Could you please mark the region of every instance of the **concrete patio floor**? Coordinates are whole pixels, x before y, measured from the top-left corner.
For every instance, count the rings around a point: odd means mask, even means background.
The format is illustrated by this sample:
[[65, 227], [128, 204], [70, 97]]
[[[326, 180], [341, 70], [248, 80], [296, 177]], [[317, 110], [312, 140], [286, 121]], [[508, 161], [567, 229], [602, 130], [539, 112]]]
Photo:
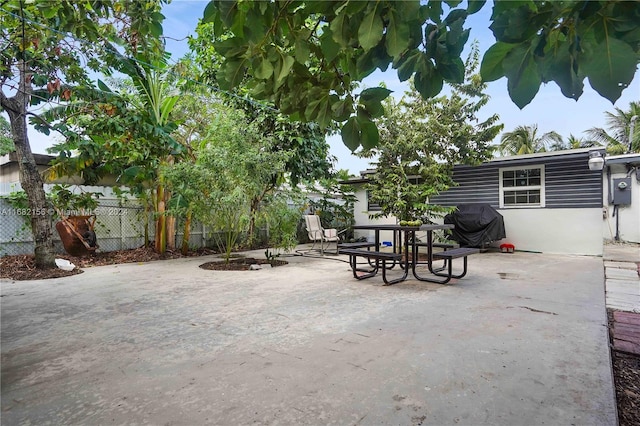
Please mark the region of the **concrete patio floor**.
[[242, 272], [218, 272], [197, 268], [213, 256], [148, 263], [87, 268], [83, 274], [55, 280], [1, 283], [1, 378], [2, 424], [160, 424], [164, 425], [307, 424], [388, 425], [434, 424], [505, 425], [616, 425], [616, 413], [608, 344], [602, 258], [518, 253], [484, 253], [470, 257], [468, 276], [444, 286], [411, 280], [385, 288], [378, 277], [357, 282], [346, 264], [328, 255], [326, 259], [291, 257], [287, 266]]

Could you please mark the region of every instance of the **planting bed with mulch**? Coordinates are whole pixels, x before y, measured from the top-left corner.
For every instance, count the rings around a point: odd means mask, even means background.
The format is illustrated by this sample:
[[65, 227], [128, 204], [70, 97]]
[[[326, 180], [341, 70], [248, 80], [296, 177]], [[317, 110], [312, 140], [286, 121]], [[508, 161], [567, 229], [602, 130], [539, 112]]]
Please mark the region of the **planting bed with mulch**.
[[208, 270], [227, 271], [233, 271], [250, 270], [251, 265], [260, 265], [260, 267], [269, 267], [282, 266], [288, 264], [288, 262], [281, 260], [273, 260], [250, 258], [238, 258], [236, 259], [231, 259], [227, 264], [223, 261], [208, 262], [200, 265], [200, 268]]
[[168, 250], [162, 255], [147, 247], [134, 249], [95, 253], [84, 257], [76, 257], [66, 254], [58, 256], [67, 260], [77, 266], [73, 271], [65, 271], [59, 268], [43, 269], [36, 269], [34, 255], [24, 255], [4, 256], [0, 258], [0, 278], [8, 278], [14, 280], [30, 280], [56, 278], [82, 273], [81, 268], [126, 263], [134, 263], [207, 255], [216, 254], [216, 252], [207, 248], [189, 252], [185, 257], [180, 251]]
[[640, 354], [635, 352], [640, 342], [636, 334], [629, 331], [629, 324], [640, 322], [640, 314], [627, 312], [615, 311], [608, 308], [608, 316], [609, 334], [611, 342], [611, 355], [619, 421], [619, 426], [640, 426]]

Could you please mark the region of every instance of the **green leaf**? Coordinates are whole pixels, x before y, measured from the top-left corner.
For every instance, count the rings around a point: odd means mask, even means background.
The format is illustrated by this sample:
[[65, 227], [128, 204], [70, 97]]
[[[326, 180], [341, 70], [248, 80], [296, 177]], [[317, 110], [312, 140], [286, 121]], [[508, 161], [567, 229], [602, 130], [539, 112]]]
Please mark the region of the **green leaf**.
[[253, 68], [254, 70], [253, 74], [256, 78], [265, 80], [270, 78], [273, 74], [274, 70], [273, 66], [270, 61], [263, 57], [259, 57], [254, 60]]
[[393, 67], [398, 69], [398, 77], [400, 81], [406, 81], [412, 76], [416, 69], [418, 63], [424, 55], [421, 51], [416, 49], [404, 55], [402, 59]]
[[537, 93], [541, 82], [541, 78], [534, 60], [532, 51], [533, 49], [528, 43], [524, 43], [511, 50], [503, 62], [506, 75], [508, 79], [508, 91], [511, 98], [516, 105], [521, 109], [532, 101]]
[[455, 22], [459, 20], [465, 20], [467, 16], [467, 11], [464, 9], [453, 9], [445, 19], [445, 21], [444, 21], [446, 25], [451, 25]]
[[349, 30], [348, 19], [345, 13], [339, 13], [332, 21], [329, 26], [332, 35], [332, 39], [338, 44], [343, 47], [347, 47], [349, 43], [350, 36], [349, 35]]
[[347, 146], [353, 153], [360, 145], [360, 137], [361, 131], [360, 126], [356, 117], [351, 117], [343, 126], [341, 130], [341, 135], [344, 145]]
[[309, 59], [310, 53], [310, 48], [308, 43], [302, 38], [297, 38], [295, 45], [295, 51], [294, 55], [297, 62], [301, 64], [305, 64], [305, 62]]
[[111, 93], [112, 92], [110, 88], [102, 81], [99, 78], [97, 81], [98, 88], [102, 91]]
[[125, 169], [123, 173], [124, 177], [131, 179], [135, 178], [143, 171], [141, 166], [132, 166]]
[[42, 13], [45, 18], [50, 19], [54, 17], [58, 14], [58, 9], [54, 7], [50, 7], [46, 6], [41, 8]]
[[242, 59], [240, 60], [227, 60], [222, 64], [219, 75], [220, 76], [219, 83], [221, 89], [226, 90], [230, 90], [239, 85], [244, 77], [247, 65], [247, 59]]
[[331, 31], [327, 29], [323, 34], [320, 39], [321, 43], [321, 50], [327, 62], [331, 62], [337, 57], [339, 53], [341, 48], [339, 44], [334, 41]]
[[446, 36], [447, 44], [447, 50], [450, 55], [459, 57], [463, 50], [468, 40], [470, 32], [470, 28], [459, 32], [455, 31], [456, 32], [449, 31]]
[[162, 36], [163, 32], [163, 29], [161, 23], [155, 21], [151, 21], [150, 23], [149, 21], [150, 29], [149, 27], [150, 32], [154, 37], [158, 37]]
[[363, 19], [358, 30], [358, 38], [361, 46], [366, 51], [374, 47], [379, 43], [383, 36], [383, 31], [384, 27], [382, 19], [377, 13], [377, 7], [374, 7]]
[[485, 5], [486, 1], [487, 0], [469, 0], [468, 3], [467, 12], [469, 15], [474, 14], [481, 10], [484, 5]]
[[358, 112], [365, 112], [364, 116], [368, 118], [376, 118], [381, 117], [384, 113], [384, 108], [381, 102], [377, 101], [370, 101], [372, 102], [361, 103], [359, 107]]
[[441, 1], [436, 1], [432, 0], [427, 3], [428, 17], [432, 20], [437, 23], [441, 23], [441, 18], [443, 13]]
[[321, 97], [311, 101], [307, 106], [305, 110], [305, 119], [312, 121], [316, 121], [322, 128], [326, 128], [330, 124], [332, 117], [330, 99], [329, 95], [325, 95]]
[[449, 82], [458, 83], [462, 83], [464, 79], [465, 68], [463, 61], [459, 58], [455, 58], [452, 62], [437, 63], [437, 70], [444, 79]]
[[359, 98], [360, 102], [380, 102], [388, 97], [392, 91], [388, 89], [381, 87], [375, 87], [371, 88], [368, 88], [362, 91]]
[[494, 81], [504, 76], [505, 76], [503, 65], [503, 61], [507, 55], [516, 45], [501, 42], [497, 42], [486, 51], [482, 60], [480, 72], [483, 81], [488, 82]]
[[281, 55], [281, 60], [279, 60], [275, 70], [275, 88], [276, 90], [283, 84], [289, 73], [295, 61], [293, 57], [286, 55]]
[[578, 68], [575, 59], [571, 53], [573, 46], [565, 40], [558, 40], [557, 37], [553, 37], [553, 42], [549, 43], [544, 49], [542, 56], [542, 60], [538, 59], [538, 63], [542, 68], [542, 82], [554, 81], [560, 88], [563, 95], [568, 98], [578, 100], [583, 92], [583, 82], [584, 76], [579, 76], [576, 72]]
[[434, 69], [430, 69], [426, 71], [417, 72], [414, 78], [414, 85], [416, 89], [421, 95], [425, 99], [430, 98], [439, 94], [442, 89], [443, 85], [443, 80], [440, 74], [432, 71]]
[[161, 112], [161, 118], [163, 123], [167, 122], [170, 114], [179, 98], [178, 96], [170, 96], [162, 100], [160, 112]]
[[159, 12], [155, 12], [151, 14], [151, 18], [157, 21], [162, 22], [165, 18], [165, 16], [161, 13]]
[[388, 54], [393, 57], [399, 56], [408, 47], [410, 35], [410, 29], [407, 23], [400, 19], [395, 11], [392, 10], [389, 15], [389, 24], [388, 24], [385, 42]]
[[215, 19], [218, 12], [214, 1], [212, 0], [211, 0], [204, 9], [202, 21], [204, 23], [214, 22]]
[[346, 120], [350, 117], [353, 112], [353, 101], [350, 96], [345, 99], [335, 102], [331, 107], [333, 114], [334, 120], [341, 122]]
[[604, 97], [613, 103], [620, 97], [622, 90], [629, 86], [634, 76], [636, 70], [638, 55], [628, 44], [615, 38], [610, 37], [594, 47], [592, 54], [587, 56], [581, 66], [583, 73], [588, 77], [591, 87]]
[[378, 145], [379, 139], [379, 133], [377, 127], [375, 123], [371, 121], [364, 121], [360, 120], [361, 134], [361, 138], [360, 143], [365, 150], [374, 148]]
[[230, 38], [214, 42], [213, 44], [216, 51], [221, 55], [228, 59], [238, 56], [243, 55], [247, 50], [247, 45], [243, 43], [242, 39], [235, 37]]
[[219, 11], [220, 18], [225, 25], [229, 28], [233, 26], [236, 15], [238, 11], [238, 2], [235, 0], [230, 0], [228, 1], [222, 1], [216, 2], [217, 7]]
[[500, 4], [509, 3], [504, 10], [504, 11], [494, 18], [492, 23], [489, 28], [491, 29], [497, 41], [509, 43], [518, 43], [524, 41], [536, 33], [538, 28], [530, 23], [534, 17], [534, 13], [528, 4], [516, 7], [517, 3], [505, 2], [496, 2]]

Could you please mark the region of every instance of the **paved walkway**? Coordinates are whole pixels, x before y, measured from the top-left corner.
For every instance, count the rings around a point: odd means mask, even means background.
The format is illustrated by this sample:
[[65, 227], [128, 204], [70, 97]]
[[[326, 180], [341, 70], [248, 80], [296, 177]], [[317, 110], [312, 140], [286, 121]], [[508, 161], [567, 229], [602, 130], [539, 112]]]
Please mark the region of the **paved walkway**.
[[353, 280], [347, 263], [329, 259], [291, 258], [288, 266], [243, 272], [216, 272], [197, 268], [212, 257], [89, 268], [81, 275], [53, 280], [25, 282], [1, 281], [1, 378], [2, 424], [169, 424], [174, 425], [229, 424], [470, 425], [616, 425], [616, 413], [609, 353], [601, 258], [520, 253], [484, 253], [470, 257], [468, 276], [447, 286], [411, 281], [383, 288], [379, 279]]
[[628, 353], [640, 355], [640, 244], [613, 244], [605, 246], [604, 254], [606, 301], [607, 308], [614, 310], [612, 318], [611, 336], [614, 349]]
[[604, 258], [606, 285], [606, 304], [607, 308], [630, 312], [640, 313], [640, 245], [634, 244], [609, 244], [604, 247]]

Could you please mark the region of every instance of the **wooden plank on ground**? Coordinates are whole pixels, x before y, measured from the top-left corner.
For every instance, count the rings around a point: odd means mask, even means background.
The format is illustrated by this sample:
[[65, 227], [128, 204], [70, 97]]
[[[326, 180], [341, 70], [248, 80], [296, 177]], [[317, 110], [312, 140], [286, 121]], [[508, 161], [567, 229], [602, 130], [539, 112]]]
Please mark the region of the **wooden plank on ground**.
[[628, 323], [614, 322], [614, 329], [616, 330], [628, 332], [637, 332], [640, 338], [640, 325]]
[[632, 353], [640, 355], [640, 314], [631, 312], [625, 312], [615, 311], [613, 314], [613, 320], [612, 337], [614, 349]]
[[615, 349], [635, 354], [640, 355], [640, 344], [638, 344], [622, 340], [614, 339], [613, 340], [614, 344], [613, 342], [614, 349]]
[[625, 312], [621, 312], [615, 311], [613, 313], [614, 321], [617, 322], [640, 325], [640, 313]]
[[622, 340], [626, 340], [640, 343], [640, 330], [636, 329], [616, 327], [613, 332], [613, 336]]

